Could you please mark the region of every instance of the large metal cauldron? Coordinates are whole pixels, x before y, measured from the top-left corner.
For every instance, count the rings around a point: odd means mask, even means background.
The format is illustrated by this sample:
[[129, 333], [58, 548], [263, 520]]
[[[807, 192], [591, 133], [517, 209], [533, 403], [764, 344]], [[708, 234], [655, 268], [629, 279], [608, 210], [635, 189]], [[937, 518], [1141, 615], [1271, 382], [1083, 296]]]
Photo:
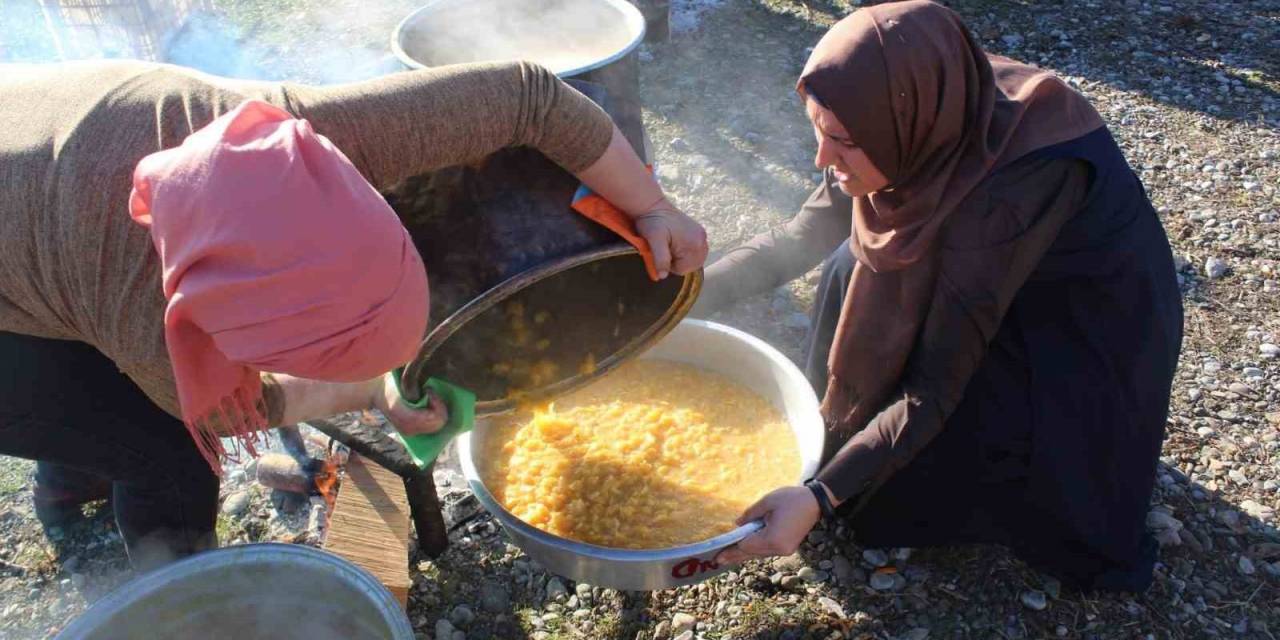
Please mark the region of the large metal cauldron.
[[[459, 437], [459, 456], [463, 472], [475, 497], [503, 526], [514, 542], [534, 559], [554, 573], [594, 585], [623, 590], [654, 590], [693, 584], [728, 570], [712, 563], [717, 552], [762, 527], [757, 521], [710, 540], [674, 548], [642, 551], [605, 548], [561, 538], [531, 526], [507, 511], [484, 485], [475, 456], [489, 424], [482, 421], [473, 432]], [[761, 340], [732, 328], [704, 321], [684, 320], [663, 340], [640, 356], [687, 363], [725, 375], [761, 395], [782, 413], [794, 432], [801, 456], [801, 469], [796, 484], [816, 473], [823, 449], [825, 433], [814, 390], [799, 369], [785, 356]]]
[[[407, 16], [392, 32], [391, 49], [402, 64], [415, 69], [469, 62], [508, 60], [529, 60], [543, 65], [564, 79], [573, 78], [604, 86], [613, 98], [617, 119], [640, 121], [638, 46], [646, 34], [646, 21], [641, 12], [625, 0], [434, 0]], [[624, 131], [637, 149], [644, 149], [640, 131]]]
[[160, 640], [311, 640], [330, 638], [357, 640], [412, 640], [415, 634], [395, 597], [366, 571], [333, 554], [309, 547], [281, 544], [252, 544], [207, 551], [132, 580], [101, 599], [58, 634], [57, 640], [134, 640], [142, 638]]

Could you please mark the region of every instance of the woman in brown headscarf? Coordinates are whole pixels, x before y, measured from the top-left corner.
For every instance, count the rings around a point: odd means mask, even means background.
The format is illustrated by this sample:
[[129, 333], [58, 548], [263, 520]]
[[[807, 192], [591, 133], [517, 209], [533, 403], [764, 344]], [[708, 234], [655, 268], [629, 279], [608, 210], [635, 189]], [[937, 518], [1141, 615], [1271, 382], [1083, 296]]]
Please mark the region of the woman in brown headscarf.
[[955, 13], [929, 1], [915, 0], [864, 8], [836, 24], [815, 49], [797, 85], [818, 140], [817, 165], [826, 171], [824, 182], [782, 234], [764, 235], [711, 266], [701, 312], [800, 275], [847, 237], [825, 265], [808, 344], [808, 375], [821, 394], [828, 431], [827, 461], [813, 481], [773, 492], [747, 511], [742, 519], [765, 518], [767, 528], [721, 555], [724, 562], [793, 552], [822, 514], [847, 516], [863, 545], [913, 547], [975, 542], [1008, 544], [1028, 562], [1082, 588], [1143, 590], [1150, 582], [1156, 547], [1144, 527], [1181, 339], [1181, 303], [1169, 245], [1155, 212], [1096, 111], [1077, 93], [1048, 72], [981, 51]]

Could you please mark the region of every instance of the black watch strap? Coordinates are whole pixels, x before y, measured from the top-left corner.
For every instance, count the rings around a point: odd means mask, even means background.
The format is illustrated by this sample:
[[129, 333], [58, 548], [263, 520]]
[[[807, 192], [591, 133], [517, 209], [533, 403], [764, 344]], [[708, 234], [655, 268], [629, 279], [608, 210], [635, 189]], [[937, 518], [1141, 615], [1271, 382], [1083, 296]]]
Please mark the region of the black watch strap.
[[813, 494], [818, 503], [823, 518], [831, 519], [836, 515], [826, 490], [822, 484], [814, 478], [804, 482], [804, 486], [810, 490]]

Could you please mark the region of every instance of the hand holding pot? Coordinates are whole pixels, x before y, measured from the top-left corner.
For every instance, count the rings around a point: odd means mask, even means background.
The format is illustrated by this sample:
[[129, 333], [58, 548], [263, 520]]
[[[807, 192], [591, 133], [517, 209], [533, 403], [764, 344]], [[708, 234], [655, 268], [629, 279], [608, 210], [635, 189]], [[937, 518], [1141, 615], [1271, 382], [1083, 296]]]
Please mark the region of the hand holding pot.
[[749, 559], [789, 555], [795, 552], [819, 519], [821, 511], [817, 501], [809, 489], [801, 486], [779, 488], [768, 494], [750, 507], [737, 520], [738, 525], [754, 520], [764, 519], [765, 527], [718, 554], [715, 561], [720, 565], [740, 563]]
[[373, 395], [372, 406], [384, 415], [401, 435], [408, 436], [433, 433], [440, 430], [448, 421], [448, 410], [444, 402], [430, 390], [425, 390], [429, 402], [425, 408], [414, 408], [408, 404], [398, 390], [398, 384], [391, 374], [383, 376]]
[[706, 232], [701, 225], [663, 199], [660, 203], [647, 212], [635, 217], [636, 229], [649, 243], [659, 277], [664, 278], [670, 273], [684, 275], [702, 267], [707, 257], [708, 247]]
[[634, 221], [637, 231], [649, 242], [659, 279], [672, 272], [682, 275], [702, 267], [707, 257], [708, 248], [705, 230], [695, 221], [680, 211], [667, 200], [660, 187], [621, 132], [615, 127], [610, 145], [596, 162], [575, 174], [589, 188], [629, 216]]

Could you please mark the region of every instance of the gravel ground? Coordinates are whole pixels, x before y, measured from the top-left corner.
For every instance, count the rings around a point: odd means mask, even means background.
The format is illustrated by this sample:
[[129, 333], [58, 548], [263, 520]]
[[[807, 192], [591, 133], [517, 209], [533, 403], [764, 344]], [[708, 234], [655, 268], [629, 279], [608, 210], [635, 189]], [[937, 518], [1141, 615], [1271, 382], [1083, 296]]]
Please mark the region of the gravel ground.
[[[1054, 69], [1087, 94], [1101, 111], [1155, 200], [1179, 257], [1187, 313], [1186, 338], [1149, 525], [1164, 545], [1154, 587], [1140, 597], [1070, 594], [998, 548], [862, 549], [844, 528], [817, 530], [797, 556], [753, 563], [695, 587], [647, 594], [612, 592], [550, 576], [508, 542], [446, 469], [437, 476], [455, 529], [453, 548], [436, 563], [414, 557], [410, 617], [421, 638], [600, 638], [634, 640], [750, 638], [1182, 638], [1227, 637], [1275, 639], [1280, 629], [1280, 356], [1280, 193], [1280, 2], [1160, 0], [1042, 2], [959, 0], [953, 3], [989, 49]], [[791, 87], [809, 49], [848, 4], [824, 0], [676, 0], [678, 32], [670, 43], [647, 46], [641, 55], [647, 123], [654, 142], [662, 181], [683, 206], [707, 226], [719, 251], [789, 217], [815, 183], [812, 138]], [[110, 516], [100, 512], [52, 541], [44, 537], [31, 514], [28, 462], [0, 462], [0, 633], [8, 638], [42, 637], [129, 574]], [[238, 6], [236, 16], [272, 59], [293, 60], [268, 34], [304, 23], [380, 65], [383, 36], [407, 4], [392, 2], [346, 26], [320, 19], [355, 0], [294, 0], [274, 15]], [[245, 479], [228, 482], [223, 539], [315, 542], [313, 507], [281, 512], [261, 488]], [[761, 336], [797, 357], [813, 285], [813, 275], [728, 311], [718, 318]], [[290, 73], [307, 80], [309, 67], [298, 63]]]

